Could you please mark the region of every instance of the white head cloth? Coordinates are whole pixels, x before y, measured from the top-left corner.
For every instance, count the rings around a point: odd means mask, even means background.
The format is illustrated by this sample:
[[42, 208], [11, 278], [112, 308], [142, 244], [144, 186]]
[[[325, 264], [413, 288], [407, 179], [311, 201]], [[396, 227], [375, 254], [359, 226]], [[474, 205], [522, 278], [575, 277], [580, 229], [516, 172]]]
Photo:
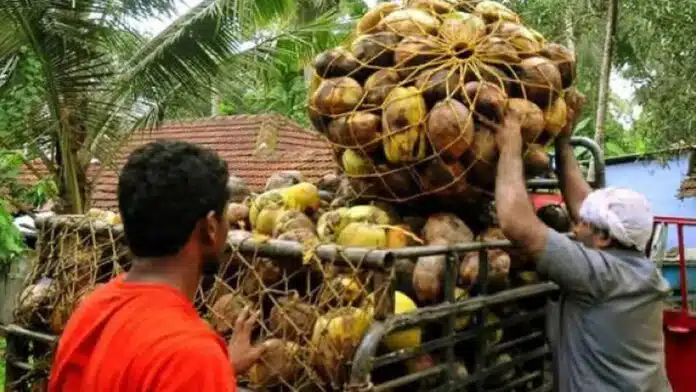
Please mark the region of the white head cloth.
[[607, 230], [612, 237], [624, 245], [630, 247], [636, 247], [640, 252], [644, 251], [652, 233], [653, 223], [653, 214], [649, 203], [643, 195], [626, 188], [611, 187], [593, 191], [582, 203], [579, 213], [581, 219], [598, 228]]

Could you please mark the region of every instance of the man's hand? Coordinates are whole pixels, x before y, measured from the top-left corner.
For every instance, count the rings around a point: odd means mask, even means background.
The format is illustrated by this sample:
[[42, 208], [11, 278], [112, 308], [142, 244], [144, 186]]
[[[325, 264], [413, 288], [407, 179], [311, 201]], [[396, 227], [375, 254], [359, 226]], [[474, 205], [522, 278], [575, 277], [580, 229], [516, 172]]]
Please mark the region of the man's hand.
[[236, 321], [233, 334], [228, 344], [228, 350], [234, 370], [238, 374], [242, 373], [249, 369], [254, 363], [258, 361], [265, 349], [265, 345], [259, 345], [253, 346], [251, 343], [251, 334], [258, 317], [258, 313], [251, 313], [249, 308], [245, 308], [239, 316]]
[[521, 124], [520, 115], [517, 111], [510, 108], [508, 108], [502, 123], [496, 130], [495, 137], [496, 135], [496, 142], [500, 151], [510, 147], [521, 150], [522, 146]]

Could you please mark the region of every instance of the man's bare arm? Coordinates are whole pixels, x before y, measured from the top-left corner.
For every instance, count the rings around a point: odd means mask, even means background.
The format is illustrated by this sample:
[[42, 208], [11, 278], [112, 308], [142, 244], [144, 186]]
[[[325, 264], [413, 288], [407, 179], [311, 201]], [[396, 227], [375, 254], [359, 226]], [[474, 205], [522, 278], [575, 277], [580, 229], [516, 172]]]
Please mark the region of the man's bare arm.
[[584, 177], [574, 154], [573, 148], [570, 144], [570, 138], [566, 136], [560, 136], [555, 143], [555, 160], [557, 168], [557, 175], [560, 187], [566, 206], [571, 218], [576, 222], [578, 221], [580, 206], [590, 192], [591, 188]]
[[497, 132], [496, 136], [500, 152], [496, 181], [495, 194], [496, 207], [498, 218], [502, 231], [509, 240], [520, 246], [531, 255], [536, 256], [541, 254], [545, 247], [548, 229], [538, 218], [529, 199], [525, 183], [519, 120], [513, 114], [512, 117], [506, 117], [505, 122]]

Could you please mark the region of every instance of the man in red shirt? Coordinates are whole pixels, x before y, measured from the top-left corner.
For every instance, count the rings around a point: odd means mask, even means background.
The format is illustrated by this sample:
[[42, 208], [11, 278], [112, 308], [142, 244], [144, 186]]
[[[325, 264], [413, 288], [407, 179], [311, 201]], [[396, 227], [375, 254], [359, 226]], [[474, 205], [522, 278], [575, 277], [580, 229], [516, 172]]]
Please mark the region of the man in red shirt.
[[263, 346], [251, 346], [251, 330], [256, 317], [245, 310], [236, 323], [234, 335], [228, 345], [199, 317], [192, 303], [201, 275], [216, 271], [229, 228], [225, 215], [229, 198], [227, 164], [211, 151], [185, 142], [159, 141], [144, 146], [134, 151], [121, 171], [118, 186], [118, 199], [125, 232], [134, 260], [130, 271], [98, 289], [73, 313], [59, 342], [50, 378], [49, 392], [182, 392], [186, 391], [227, 392], [236, 390], [235, 372], [247, 370], [262, 354]]

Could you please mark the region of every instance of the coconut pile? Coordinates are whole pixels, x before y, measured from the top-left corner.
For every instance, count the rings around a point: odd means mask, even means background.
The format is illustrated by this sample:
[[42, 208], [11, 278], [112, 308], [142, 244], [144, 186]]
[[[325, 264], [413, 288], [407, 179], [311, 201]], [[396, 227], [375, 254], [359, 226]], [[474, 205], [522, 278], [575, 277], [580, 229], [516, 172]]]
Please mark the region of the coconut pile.
[[493, 134], [508, 109], [521, 113], [526, 173], [529, 177], [548, 173], [549, 161], [546, 146], [566, 126], [567, 110], [566, 96], [574, 97], [575, 54], [559, 44], [546, 41], [542, 35], [522, 22], [517, 14], [496, 1], [410, 0], [403, 5], [393, 2], [379, 4], [364, 15], [357, 25], [354, 39], [345, 45], [321, 53], [314, 61], [314, 76], [308, 99], [309, 114], [314, 128], [331, 143], [336, 160], [357, 191], [376, 199], [395, 202], [421, 201], [425, 195], [437, 199], [478, 200], [490, 196], [493, 189], [498, 154]]
[[[212, 327], [224, 336], [229, 336], [237, 316], [246, 306], [262, 312], [255, 338], [270, 347], [263, 359], [246, 374], [240, 376], [252, 389], [277, 388], [284, 390], [340, 390], [347, 377], [346, 366], [374, 318], [378, 288], [370, 272], [356, 265], [351, 268], [341, 268], [309, 262], [294, 271], [285, 271], [276, 260], [255, 258], [233, 262], [238, 273], [231, 274], [223, 269], [218, 276], [224, 280], [225, 290], [210, 298], [208, 318]], [[248, 237], [260, 242], [275, 239], [300, 242], [309, 253], [313, 247], [323, 244], [376, 249], [391, 249], [423, 245], [450, 245], [481, 240], [486, 241], [504, 239], [501, 230], [493, 226], [474, 229], [458, 215], [444, 211], [422, 216], [397, 204], [357, 201], [350, 197], [350, 181], [339, 174], [328, 174], [315, 184], [305, 181], [299, 173], [280, 172], [268, 179], [266, 192], [252, 195], [237, 178], [230, 181], [233, 195], [239, 195], [229, 206], [227, 217], [232, 229], [246, 231]], [[395, 268], [395, 287], [392, 313], [400, 314], [414, 311], [421, 307], [444, 302], [445, 255], [397, 260]], [[495, 291], [538, 281], [535, 273], [528, 270], [520, 255], [497, 249], [488, 250], [489, 270], [488, 291]], [[479, 293], [479, 252], [461, 254], [457, 263], [456, 300], [464, 300]], [[440, 325], [395, 332], [384, 340], [384, 350], [391, 351], [413, 348], [441, 333]], [[403, 363], [390, 377], [436, 366], [439, 360], [436, 355], [423, 355]], [[465, 349], [457, 366], [459, 375], [466, 375], [469, 357], [475, 350]], [[486, 341], [491, 346], [501, 342], [507, 333], [500, 329], [491, 332]], [[456, 329], [463, 330], [472, 324], [472, 315], [463, 315], [456, 320]], [[491, 312], [485, 322], [495, 323], [499, 318]], [[511, 359], [506, 352], [495, 359], [502, 361]], [[427, 383], [420, 387], [428, 389]]]

